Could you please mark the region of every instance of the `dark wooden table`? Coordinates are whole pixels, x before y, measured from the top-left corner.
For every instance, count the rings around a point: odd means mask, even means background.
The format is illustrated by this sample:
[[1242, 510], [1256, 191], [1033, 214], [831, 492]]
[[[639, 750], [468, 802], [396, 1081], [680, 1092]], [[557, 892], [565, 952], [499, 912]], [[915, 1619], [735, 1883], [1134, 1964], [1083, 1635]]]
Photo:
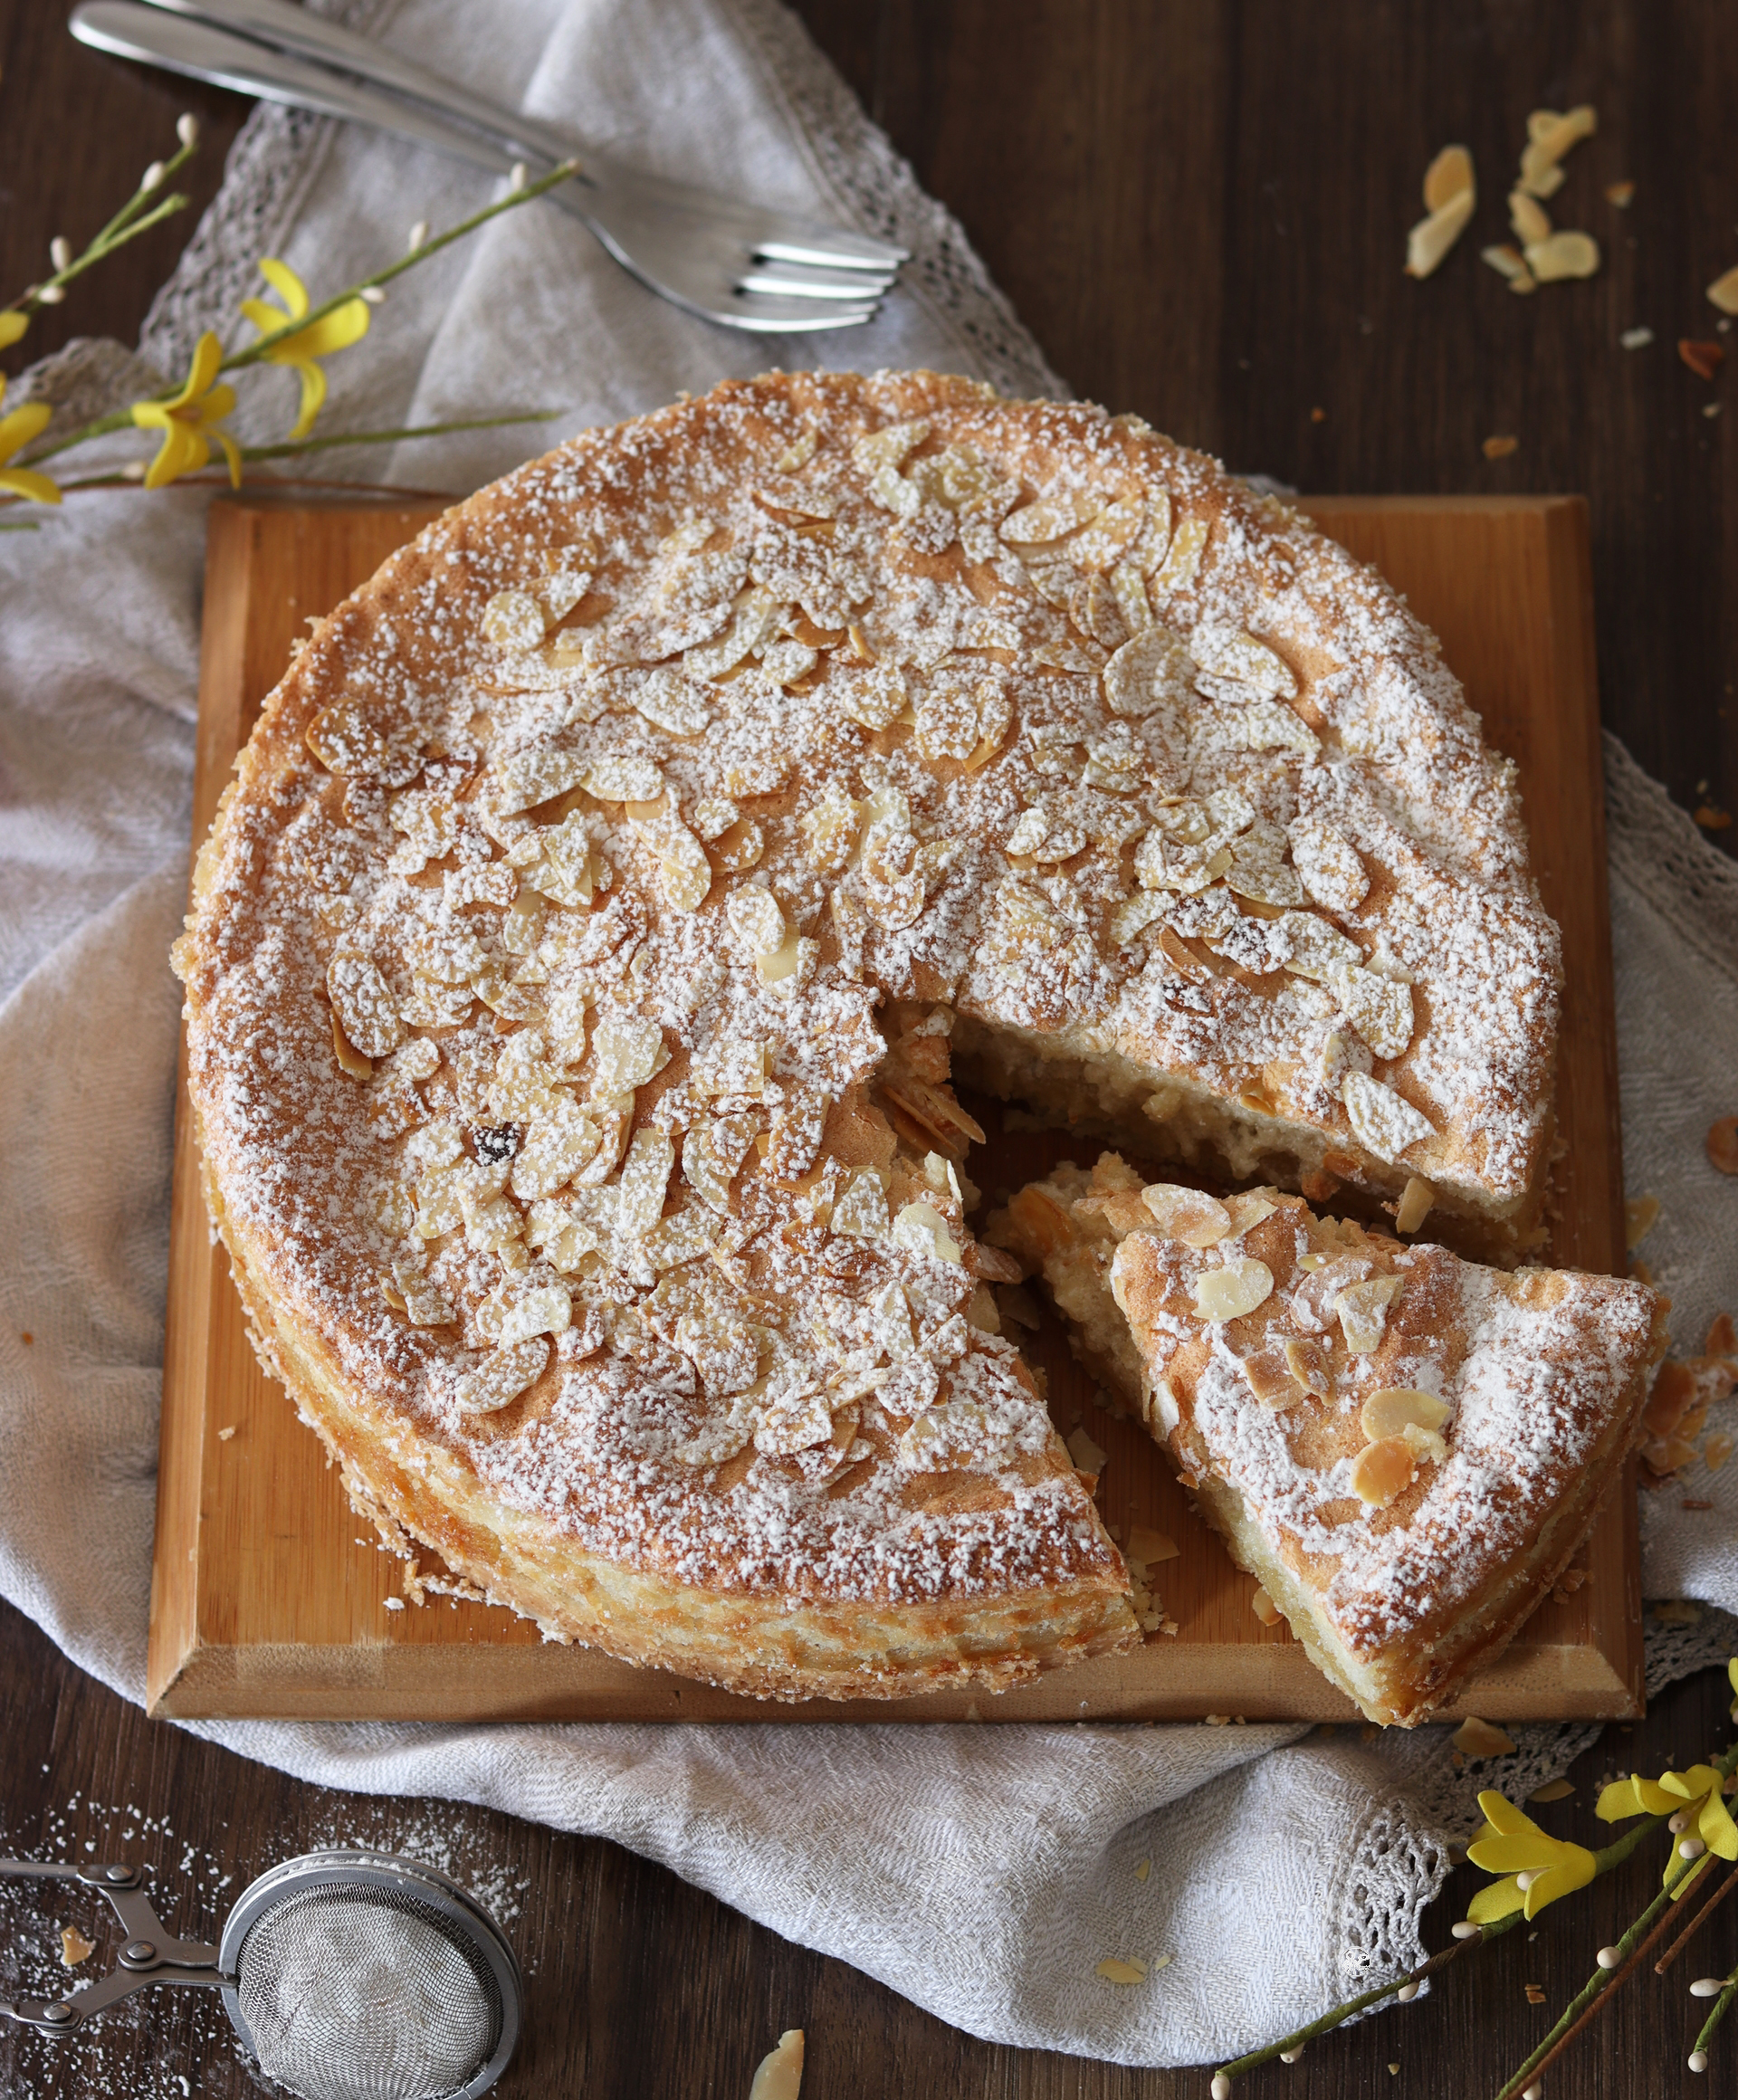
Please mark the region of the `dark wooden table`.
[[[1139, 5], [1133, 0], [802, 0], [803, 16], [931, 190], [954, 209], [1056, 368], [1080, 393], [1141, 412], [1174, 436], [1310, 491], [1585, 491], [1591, 504], [1605, 719], [1687, 807], [1738, 808], [1738, 597], [1727, 593], [1738, 513], [1727, 379], [1700, 380], [1676, 356], [1680, 336], [1722, 340], [1702, 287], [1738, 259], [1732, 112], [1738, 104], [1738, 14], [1688, 0], [1471, 0], [1447, 11], [1381, 0]], [[1204, 2074], [1139, 2072], [987, 2045], [950, 2030], [843, 1964], [798, 1951], [623, 1850], [463, 1806], [359, 1799], [290, 1781], [142, 1717], [72, 1667], [24, 1618], [0, 1607], [0, 1843], [24, 1852], [77, 1857], [86, 1842], [197, 1877], [202, 1910], [180, 1927], [210, 1931], [246, 1878], [313, 1842], [354, 1839], [442, 1854], [472, 1882], [504, 1893], [532, 1988], [530, 2039], [501, 2092], [550, 2100], [745, 2095], [753, 2063], [787, 2024], [808, 2030], [811, 2100], [928, 2094], [1086, 2100], [1205, 2094]], [[208, 138], [190, 186], [203, 205], [246, 105], [83, 52], [65, 36], [56, 0], [0, 0], [0, 297], [44, 272], [50, 236], [85, 237], [170, 140], [177, 110], [197, 110]], [[1238, 2086], [1253, 2099], [1494, 2092], [1646, 1896], [1656, 1867], [1640, 1863], [1455, 1971], [1431, 1998], [1336, 2037]], [[0, 2032], [0, 2083], [7, 2093], [241, 2095], [252, 2089], [208, 2005], [164, 1996], [145, 2022], [109, 2025], [100, 2054]], [[1681, 1976], [1633, 1987], [1549, 2086], [1554, 2100], [1738, 2089], [1738, 2032], [1724, 2037], [1705, 2085], [1681, 2070], [1699, 2016], [1682, 1984], [1738, 1959], [1738, 1906], [1728, 1906]], [[1531, 108], [1590, 101], [1600, 118], [1552, 212], [1600, 238], [1606, 265], [1593, 281], [1513, 298], [1476, 254], [1505, 234], [1501, 206]], [[80, 289], [4, 359], [8, 372], [74, 333], [130, 338], [193, 223], [190, 215], [143, 239]], [[1705, 1674], [1581, 1761], [1580, 1803], [1548, 1811], [1552, 1828], [1586, 1834], [1589, 1779], [1613, 1764], [1654, 1771], [1726, 1742], [1724, 1679]], [[1399, 271], [1428, 158], [1450, 139], [1472, 147], [1487, 203], [1447, 266], [1421, 285]], [[1464, 1869], [1426, 1924], [1436, 1946], [1479, 1877]], [[1652, 348], [1626, 353], [1617, 338], [1637, 323], [1655, 329]], [[1637, 185], [1628, 213], [1602, 195], [1625, 177]], [[1496, 434], [1519, 443], [1495, 461], [1481, 446]]]

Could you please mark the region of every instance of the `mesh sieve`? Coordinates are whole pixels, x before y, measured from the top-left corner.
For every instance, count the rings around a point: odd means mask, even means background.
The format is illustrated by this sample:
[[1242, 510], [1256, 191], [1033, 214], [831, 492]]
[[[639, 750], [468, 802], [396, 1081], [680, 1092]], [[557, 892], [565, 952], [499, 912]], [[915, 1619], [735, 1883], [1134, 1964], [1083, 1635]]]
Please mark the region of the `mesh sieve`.
[[262, 2071], [303, 2100], [444, 2100], [463, 2088], [489, 2058], [501, 2035], [501, 1996], [486, 1962], [454, 1922], [415, 1897], [384, 1885], [327, 1884], [286, 1897], [266, 1908], [248, 1930], [237, 1960], [236, 1991]]

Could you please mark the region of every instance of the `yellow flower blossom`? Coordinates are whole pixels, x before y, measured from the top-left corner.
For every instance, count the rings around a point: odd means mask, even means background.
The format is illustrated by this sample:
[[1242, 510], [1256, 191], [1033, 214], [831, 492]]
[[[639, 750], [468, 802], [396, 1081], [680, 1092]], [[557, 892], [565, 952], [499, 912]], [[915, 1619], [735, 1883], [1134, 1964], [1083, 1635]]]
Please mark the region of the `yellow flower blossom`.
[[[1706, 1848], [1706, 1855], [1738, 1860], [1738, 1828], [1725, 1805], [1723, 1775], [1713, 1766], [1698, 1763], [1684, 1772], [1666, 1771], [1657, 1782], [1635, 1775], [1604, 1788], [1595, 1812], [1604, 1821], [1619, 1821], [1644, 1814], [1673, 1816], [1685, 1814], [1685, 1835], [1694, 1833]], [[1679, 1866], [1680, 1889], [1701, 1873], [1701, 1866], [1684, 1876], [1676, 1847], [1665, 1871], [1668, 1882]]]
[[29, 323], [29, 315], [14, 309], [0, 310], [0, 350], [9, 348], [26, 332]]
[[1487, 1790], [1477, 1796], [1486, 1820], [1468, 1849], [1468, 1858], [1482, 1869], [1505, 1876], [1480, 1890], [1468, 1908], [1468, 1919], [1481, 1925], [1492, 1923], [1521, 1909], [1530, 1921], [1547, 1904], [1592, 1881], [1596, 1869], [1595, 1855], [1582, 1847], [1549, 1836], [1498, 1792]]
[[[290, 436], [293, 442], [308, 435], [328, 392], [326, 375], [317, 359], [352, 345], [367, 333], [370, 320], [369, 306], [359, 297], [351, 299], [310, 326], [282, 338], [262, 354], [264, 362], [295, 368], [301, 379], [301, 410]], [[265, 257], [260, 263], [260, 271], [283, 302], [282, 310], [257, 298], [243, 301], [242, 311], [265, 337], [309, 311], [309, 295], [297, 274], [281, 261]]]
[[215, 384], [222, 360], [222, 346], [216, 334], [208, 330], [199, 338], [186, 381], [173, 400], [137, 402], [131, 408], [132, 422], [141, 429], [160, 429], [164, 434], [162, 444], [145, 477], [145, 487], [154, 489], [167, 485], [184, 474], [202, 469], [208, 462], [213, 437], [224, 452], [232, 485], [240, 488], [242, 477], [240, 450], [228, 434], [214, 426], [235, 406], [234, 387]]
[[[53, 416], [50, 404], [32, 401], [0, 417], [0, 489], [31, 501], [57, 505], [62, 501], [60, 489], [47, 476], [25, 468], [12, 468], [5, 463], [40, 434]], [[6, 382], [0, 377], [0, 402], [4, 401]]]

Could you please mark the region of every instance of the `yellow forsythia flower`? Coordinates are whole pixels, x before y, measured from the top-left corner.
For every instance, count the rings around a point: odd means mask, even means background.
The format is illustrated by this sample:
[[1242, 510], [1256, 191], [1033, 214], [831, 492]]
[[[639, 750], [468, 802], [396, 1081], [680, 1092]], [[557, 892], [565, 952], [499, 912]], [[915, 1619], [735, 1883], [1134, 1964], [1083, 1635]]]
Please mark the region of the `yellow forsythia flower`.
[[[307, 328], [286, 336], [263, 353], [264, 362], [294, 368], [301, 379], [301, 409], [290, 436], [293, 442], [308, 435], [328, 392], [326, 374], [316, 360], [354, 344], [368, 331], [370, 319], [368, 305], [358, 297], [349, 301]], [[272, 334], [287, 321], [298, 320], [309, 310], [309, 294], [297, 274], [281, 261], [265, 257], [260, 263], [261, 272], [283, 301], [282, 310], [257, 298], [243, 301], [242, 310], [263, 336]]]
[[29, 324], [29, 315], [14, 309], [0, 310], [0, 350], [9, 348], [25, 333]]
[[201, 470], [209, 460], [212, 438], [224, 449], [233, 486], [240, 488], [242, 477], [240, 451], [232, 438], [215, 425], [235, 406], [234, 387], [215, 384], [222, 360], [222, 346], [216, 334], [208, 330], [198, 339], [187, 379], [179, 394], [169, 401], [142, 401], [132, 406], [131, 417], [139, 429], [161, 429], [164, 440], [144, 479], [148, 490], [165, 486], [187, 472]]
[[[0, 417], [0, 489], [34, 501], [58, 505], [62, 500], [60, 489], [47, 476], [25, 468], [12, 468], [5, 463], [40, 434], [52, 417], [52, 407], [45, 402], [30, 402]], [[0, 401], [4, 400], [6, 382], [0, 377]]]
[[[1738, 1829], [1724, 1802], [1723, 1775], [1713, 1766], [1698, 1763], [1684, 1772], [1666, 1771], [1657, 1783], [1636, 1775], [1608, 1786], [1602, 1792], [1595, 1812], [1602, 1820], [1616, 1821], [1644, 1814], [1674, 1816], [1695, 1804], [1695, 1813], [1686, 1819], [1685, 1835], [1693, 1828], [1710, 1854], [1730, 1860], [1738, 1859]], [[1675, 1850], [1665, 1872], [1668, 1881], [1678, 1856]], [[1682, 1886], [1696, 1876], [1679, 1875]]]
[[1490, 1924], [1519, 1909], [1531, 1920], [1547, 1904], [1590, 1883], [1597, 1868], [1594, 1855], [1585, 1847], [1549, 1836], [1498, 1792], [1487, 1790], [1477, 1797], [1486, 1820], [1468, 1849], [1468, 1858], [1482, 1869], [1505, 1876], [1477, 1893], [1469, 1907], [1467, 1917], [1475, 1923]]

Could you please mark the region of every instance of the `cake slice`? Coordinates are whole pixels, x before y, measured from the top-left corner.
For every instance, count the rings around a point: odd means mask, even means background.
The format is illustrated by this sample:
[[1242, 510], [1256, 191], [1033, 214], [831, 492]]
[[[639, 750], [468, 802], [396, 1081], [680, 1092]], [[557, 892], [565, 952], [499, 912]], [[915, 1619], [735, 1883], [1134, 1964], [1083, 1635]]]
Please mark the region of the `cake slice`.
[[1491, 1663], [1567, 1566], [1640, 1432], [1651, 1368], [1665, 1351], [1667, 1302], [1638, 1283], [1578, 1272], [1478, 1267], [1436, 1246], [1409, 1246], [1311, 1211], [1303, 1200], [1267, 1188], [1221, 1198], [1170, 1183], [1149, 1184], [1110, 1152], [1089, 1173], [1066, 1163], [1016, 1197], [993, 1233], [1046, 1277], [1082, 1359], [1145, 1419], [1239, 1564], [1256, 1576], [1319, 1667], [1376, 1722], [1415, 1725], [1450, 1698], [1470, 1672]]

